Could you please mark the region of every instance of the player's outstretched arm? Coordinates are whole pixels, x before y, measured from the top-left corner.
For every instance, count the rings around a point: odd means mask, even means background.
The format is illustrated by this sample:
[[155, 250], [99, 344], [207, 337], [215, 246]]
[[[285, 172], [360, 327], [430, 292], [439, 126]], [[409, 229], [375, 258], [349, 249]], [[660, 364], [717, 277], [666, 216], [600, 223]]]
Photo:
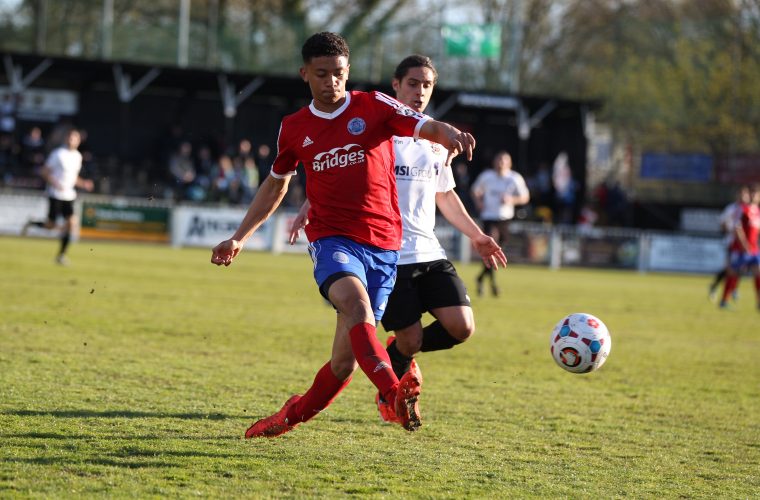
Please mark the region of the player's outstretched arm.
[[288, 241], [290, 245], [294, 245], [297, 240], [299, 236], [299, 230], [304, 229], [309, 222], [307, 214], [310, 207], [310, 203], [308, 198], [303, 204], [298, 213], [296, 217], [292, 222], [289, 230], [290, 232]]
[[90, 179], [86, 179], [81, 177], [77, 177], [75, 184], [76, 187], [83, 189], [89, 192], [93, 191], [94, 187], [94, 182]]
[[472, 160], [473, 151], [476, 145], [476, 142], [473, 136], [467, 132], [463, 132], [449, 124], [431, 119], [425, 122], [421, 127], [418, 135], [423, 138], [440, 144], [448, 150], [451, 158], [460, 154], [465, 153], [468, 160]]
[[507, 258], [500, 246], [493, 238], [483, 233], [481, 229], [469, 215], [455, 191], [451, 190], [436, 194], [436, 203], [441, 212], [448, 221], [471, 240], [487, 268], [507, 267]]
[[260, 186], [243, 220], [233, 236], [217, 245], [212, 251], [211, 264], [229, 266], [242, 249], [245, 243], [250, 237], [269, 217], [278, 207], [287, 191], [290, 177], [276, 178], [270, 174]]

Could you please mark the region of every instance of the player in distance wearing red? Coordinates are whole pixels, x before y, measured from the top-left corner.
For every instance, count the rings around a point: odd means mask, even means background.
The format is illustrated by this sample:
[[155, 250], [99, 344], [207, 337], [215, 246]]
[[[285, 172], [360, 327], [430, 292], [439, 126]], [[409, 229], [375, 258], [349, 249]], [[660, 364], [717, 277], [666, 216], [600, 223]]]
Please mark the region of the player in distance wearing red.
[[734, 229], [734, 239], [730, 249], [729, 265], [727, 269], [727, 275], [720, 305], [723, 309], [728, 308], [728, 298], [736, 288], [738, 284], [739, 276], [743, 269], [751, 269], [754, 276], [754, 283], [758, 310], [760, 310], [760, 246], [758, 241], [760, 237], [760, 185], [751, 186], [749, 203], [740, 203], [740, 218]]
[[220, 243], [212, 251], [211, 263], [227, 266], [235, 259], [248, 239], [274, 211], [283, 199], [298, 162], [302, 163], [307, 177], [307, 196], [311, 203], [307, 232], [315, 277], [321, 293], [337, 309], [337, 324], [331, 359], [318, 372], [311, 387], [301, 396], [292, 396], [276, 414], [253, 423], [245, 437], [277, 436], [310, 419], [327, 407], [348, 383], [358, 364], [387, 401], [391, 401], [403, 427], [411, 432], [421, 425], [418, 403], [421, 382], [411, 371], [399, 381], [393, 370], [387, 353], [377, 338], [375, 326], [381, 316], [394, 283], [401, 235], [391, 139], [394, 135], [420, 137], [442, 144], [453, 154], [466, 153], [470, 159], [476, 140], [469, 134], [416, 112], [382, 93], [345, 92], [349, 71], [349, 47], [338, 34], [322, 32], [311, 36], [302, 47], [303, 66], [300, 70], [301, 77], [309, 85], [313, 99], [310, 105], [283, 119], [278, 139], [278, 151], [271, 172], [259, 189], [239, 227], [231, 238]]

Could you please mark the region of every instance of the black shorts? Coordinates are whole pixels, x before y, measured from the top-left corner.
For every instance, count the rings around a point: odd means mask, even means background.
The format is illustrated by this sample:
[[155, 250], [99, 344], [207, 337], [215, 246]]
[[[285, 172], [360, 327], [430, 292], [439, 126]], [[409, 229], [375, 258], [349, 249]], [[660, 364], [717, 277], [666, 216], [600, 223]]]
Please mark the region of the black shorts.
[[421, 319], [423, 313], [437, 308], [453, 306], [471, 306], [464, 284], [450, 261], [443, 259], [431, 262], [401, 265], [397, 266], [397, 279], [381, 321], [386, 331], [393, 331], [408, 327]]
[[51, 197], [49, 200], [48, 220], [54, 222], [59, 216], [67, 219], [73, 215], [74, 211], [73, 209], [74, 201], [59, 200]]
[[488, 235], [494, 238], [498, 244], [503, 246], [507, 240], [509, 224], [509, 220], [483, 220], [483, 225], [484, 227], [483, 232]]

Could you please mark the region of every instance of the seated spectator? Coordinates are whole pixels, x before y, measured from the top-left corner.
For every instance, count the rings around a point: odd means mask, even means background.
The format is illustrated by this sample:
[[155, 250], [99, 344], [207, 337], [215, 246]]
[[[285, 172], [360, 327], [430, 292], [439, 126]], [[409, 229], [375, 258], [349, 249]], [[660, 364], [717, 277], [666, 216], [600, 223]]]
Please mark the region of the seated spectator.
[[212, 173], [209, 199], [212, 201], [234, 204], [239, 204], [245, 202], [244, 184], [239, 172], [234, 167], [232, 159], [227, 155], [222, 155], [219, 159], [215, 168]]
[[33, 125], [23, 137], [21, 143], [21, 147], [22, 167], [24, 172], [29, 174], [33, 173], [37, 173], [44, 163], [45, 159], [45, 142], [40, 127]]
[[197, 171], [193, 157], [193, 152], [191, 142], [183, 141], [169, 159], [169, 171], [172, 182], [175, 188], [175, 199], [189, 199], [191, 194], [190, 188], [196, 180]]

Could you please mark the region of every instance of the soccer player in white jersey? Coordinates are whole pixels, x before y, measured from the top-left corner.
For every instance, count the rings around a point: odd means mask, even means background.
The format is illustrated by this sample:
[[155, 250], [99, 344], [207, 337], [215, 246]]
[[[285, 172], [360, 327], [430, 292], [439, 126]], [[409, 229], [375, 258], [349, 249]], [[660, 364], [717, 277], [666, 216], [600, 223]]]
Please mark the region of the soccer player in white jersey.
[[394, 401], [394, 411], [404, 429], [412, 431], [421, 425], [418, 404], [421, 382], [411, 370], [400, 381], [392, 369], [389, 357], [376, 335], [376, 322], [381, 317], [394, 282], [401, 237], [401, 219], [398, 208], [391, 139], [394, 135], [421, 137], [441, 143], [454, 154], [465, 152], [470, 159], [475, 143], [474, 138], [450, 125], [433, 120], [378, 92], [345, 91], [349, 71], [349, 47], [338, 34], [322, 32], [311, 36], [302, 47], [303, 66], [299, 73], [309, 86], [313, 99], [310, 105], [282, 119], [277, 154], [271, 172], [259, 189], [239, 227], [230, 239], [223, 241], [213, 249], [211, 263], [228, 266], [258, 227], [274, 212], [286, 193], [289, 181], [299, 163], [305, 167], [307, 196], [311, 203], [307, 232], [316, 280], [321, 293], [337, 310], [337, 324], [331, 358], [318, 372], [311, 387], [302, 395], [293, 395], [278, 412], [254, 423], [246, 433], [246, 438], [279, 436], [313, 417], [329, 405], [348, 383], [358, 364], [387, 401]]
[[[487, 267], [506, 266], [507, 259], [499, 245], [489, 236], [483, 233], [469, 215], [454, 190], [455, 184], [447, 150], [439, 144], [418, 138], [397, 136], [393, 138], [398, 197], [403, 229], [397, 279], [381, 321], [385, 330], [395, 332], [389, 339], [387, 350], [396, 376], [400, 378], [412, 368], [422, 378], [413, 356], [417, 353], [448, 349], [463, 342], [473, 334], [475, 326], [474, 318], [466, 288], [434, 233], [436, 205], [448, 221], [470, 238]], [[437, 73], [430, 57], [413, 55], [404, 59], [396, 69], [392, 83], [397, 100], [422, 114], [428, 104], [437, 80]], [[391, 406], [379, 392], [375, 397], [381, 417], [388, 422], [398, 421]], [[299, 229], [307, 224], [304, 215], [307, 202], [291, 226], [291, 242], [297, 237]], [[424, 312], [432, 314], [436, 320], [423, 328], [421, 319]]]
[[[471, 187], [472, 195], [476, 205], [480, 211], [480, 217], [484, 227], [484, 232], [494, 237], [500, 245], [506, 243], [509, 222], [514, 216], [514, 206], [528, 203], [530, 199], [529, 191], [523, 177], [519, 173], [512, 171], [512, 158], [506, 151], [499, 151], [495, 156], [492, 163], [493, 168], [486, 170], [479, 175]], [[491, 291], [494, 296], [499, 296], [499, 290], [492, 268], [485, 266], [477, 278], [477, 287], [478, 295], [482, 295], [484, 278], [489, 277], [491, 284]]]
[[76, 129], [72, 128], [65, 134], [65, 143], [51, 152], [44, 165], [41, 174], [47, 185], [47, 193], [49, 197], [49, 207], [48, 216], [45, 221], [28, 221], [23, 228], [22, 234], [26, 234], [30, 227], [53, 229], [59, 217], [63, 218], [64, 223], [61, 229], [60, 249], [55, 261], [59, 264], [66, 265], [68, 261], [66, 254], [70, 241], [70, 237], [79, 222], [74, 212], [74, 205], [77, 195], [76, 187], [89, 191], [93, 190], [93, 181], [79, 177], [82, 166], [82, 156], [78, 149], [81, 142], [81, 133]]

